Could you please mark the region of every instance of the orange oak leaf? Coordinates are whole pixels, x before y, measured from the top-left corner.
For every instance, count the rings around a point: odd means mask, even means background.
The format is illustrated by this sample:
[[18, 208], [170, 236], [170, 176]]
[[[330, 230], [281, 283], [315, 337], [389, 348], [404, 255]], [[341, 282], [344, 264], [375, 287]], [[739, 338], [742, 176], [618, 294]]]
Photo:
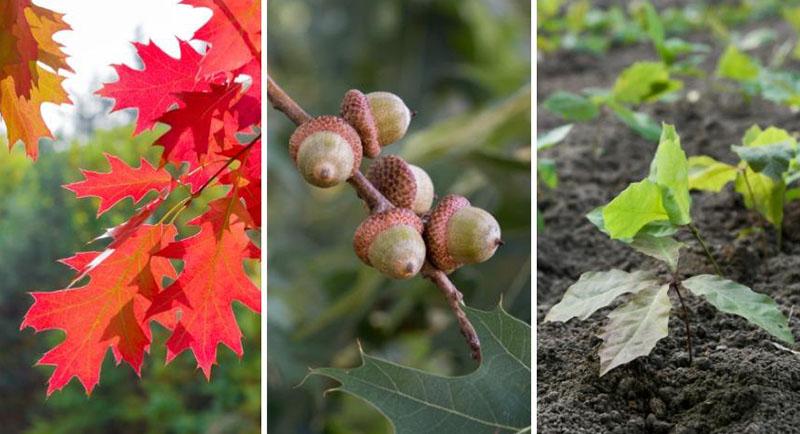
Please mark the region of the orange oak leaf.
[[232, 303], [236, 300], [257, 313], [261, 308], [260, 291], [245, 273], [242, 261], [258, 253], [245, 233], [248, 217], [239, 199], [234, 195], [211, 202], [209, 211], [189, 223], [200, 227], [200, 232], [190, 237], [168, 245], [157, 255], [184, 260], [184, 268], [176, 281], [156, 296], [148, 313], [154, 315], [175, 309], [180, 312], [179, 319], [167, 343], [167, 363], [185, 350], [191, 350], [206, 377], [210, 378], [212, 366], [216, 364], [217, 346], [222, 343], [239, 356], [243, 356], [242, 335], [235, 318]]
[[118, 202], [128, 197], [132, 198], [135, 203], [139, 201], [150, 191], [160, 191], [172, 185], [173, 180], [169, 172], [162, 168], [156, 169], [146, 159], [142, 158], [139, 167], [134, 169], [119, 158], [107, 153], [103, 153], [110, 165], [110, 171], [106, 173], [82, 170], [85, 180], [65, 185], [64, 188], [74, 192], [78, 198], [89, 197], [100, 197], [100, 203], [97, 213], [98, 217], [114, 206]]
[[114, 65], [119, 78], [116, 82], [106, 84], [97, 93], [102, 96], [115, 100], [114, 110], [121, 110], [127, 108], [134, 108], [138, 110], [137, 120], [134, 135], [153, 127], [157, 119], [173, 105], [179, 103], [176, 93], [188, 91], [205, 90], [208, 84], [205, 80], [197, 80], [201, 55], [195, 51], [188, 42], [179, 41], [180, 57], [176, 59], [170, 56], [153, 43], [145, 44], [135, 43], [134, 45], [144, 66], [143, 70], [134, 69], [124, 65]]
[[7, 127], [9, 149], [21, 140], [29, 156], [35, 160], [38, 155], [38, 142], [41, 137], [53, 137], [41, 114], [41, 105], [45, 103], [61, 104], [71, 102], [61, 84], [63, 78], [56, 73], [61, 69], [70, 70], [60, 46], [52, 38], [54, 33], [70, 28], [62, 19], [62, 15], [32, 4], [30, 0], [7, 0], [0, 3], [0, 114]]
[[[56, 291], [32, 293], [34, 303], [25, 316], [20, 328], [31, 327], [38, 332], [57, 329], [65, 332], [66, 338], [42, 357], [37, 364], [55, 366], [48, 385], [47, 396], [67, 385], [73, 377], [77, 377], [89, 395], [98, 382], [103, 359], [110, 348], [118, 364], [125, 360], [139, 375], [145, 351], [149, 350], [151, 340], [150, 321], [163, 319], [168, 327], [175, 325], [170, 322], [168, 311], [155, 319], [145, 315], [152, 302], [162, 291], [162, 280], [166, 277], [175, 278], [175, 271], [168, 259], [152, 256], [175, 238], [177, 231], [173, 225], [144, 226], [122, 243], [99, 265], [88, 273], [89, 281], [85, 286]], [[84, 268], [98, 257], [101, 252], [85, 252], [61, 261], [76, 269]]]
[[203, 7], [211, 9], [213, 14], [209, 21], [195, 33], [194, 37], [209, 43], [209, 48], [201, 62], [200, 74], [206, 76], [221, 72], [231, 72], [243, 66], [255, 58], [260, 61], [261, 17], [260, 1], [246, 0], [184, 0], [183, 3], [196, 7]]

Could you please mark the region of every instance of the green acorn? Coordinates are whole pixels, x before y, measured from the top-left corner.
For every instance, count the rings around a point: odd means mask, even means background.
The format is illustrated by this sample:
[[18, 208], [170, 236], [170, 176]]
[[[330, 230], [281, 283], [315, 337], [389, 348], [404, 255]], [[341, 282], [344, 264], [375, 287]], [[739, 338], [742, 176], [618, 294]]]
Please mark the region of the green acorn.
[[495, 218], [485, 210], [471, 206], [466, 198], [456, 195], [448, 195], [443, 198], [431, 214], [425, 232], [425, 237], [431, 260], [437, 268], [449, 273], [463, 265], [484, 262], [493, 256], [497, 249], [502, 244], [500, 227]]
[[378, 135], [378, 139], [381, 146], [386, 146], [395, 142], [403, 138], [407, 131], [413, 114], [400, 97], [392, 93], [386, 92], [373, 92], [366, 95], [372, 114], [377, 126]]
[[325, 188], [334, 186], [348, 179], [360, 166], [362, 155], [362, 147], [358, 133], [344, 119], [334, 116], [319, 116], [299, 126], [291, 136], [289, 150], [292, 158], [305, 180], [315, 186]]
[[410, 210], [400, 208], [397, 208], [369, 216], [357, 229], [353, 241], [354, 250], [361, 260], [368, 265], [372, 266], [387, 276], [398, 279], [407, 279], [416, 275], [420, 270], [425, 260], [426, 251], [425, 244], [422, 238], [423, 224], [421, 219]]

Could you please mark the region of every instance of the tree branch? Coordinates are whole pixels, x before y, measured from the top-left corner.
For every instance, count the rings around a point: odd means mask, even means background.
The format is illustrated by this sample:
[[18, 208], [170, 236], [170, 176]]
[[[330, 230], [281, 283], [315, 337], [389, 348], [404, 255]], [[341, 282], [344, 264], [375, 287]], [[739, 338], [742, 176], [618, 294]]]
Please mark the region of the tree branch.
[[[422, 276], [435, 284], [446, 298], [450, 307], [457, 319], [460, 330], [471, 350], [473, 359], [481, 361], [481, 351], [480, 342], [475, 330], [463, 309], [463, 295], [452, 282], [444, 271], [438, 269], [426, 260], [421, 270]], [[268, 99], [274, 108], [282, 112], [293, 122], [297, 125], [309, 121], [312, 117], [284, 91], [271, 77], [267, 76], [267, 87]], [[365, 177], [361, 171], [357, 170], [347, 181], [355, 190], [357, 194], [368, 206], [372, 214], [388, 210], [394, 207], [388, 199]]]

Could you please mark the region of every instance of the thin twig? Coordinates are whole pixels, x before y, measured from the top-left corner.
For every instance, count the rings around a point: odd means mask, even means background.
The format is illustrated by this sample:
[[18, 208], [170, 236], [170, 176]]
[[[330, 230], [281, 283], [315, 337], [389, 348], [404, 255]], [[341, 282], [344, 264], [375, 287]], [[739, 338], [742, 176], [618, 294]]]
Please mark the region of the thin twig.
[[718, 276], [722, 277], [723, 274], [719, 266], [715, 260], [708, 247], [701, 236], [698, 229], [694, 225], [690, 223], [688, 226], [693, 235], [703, 248], [705, 253], [714, 267], [716, 272]]
[[[465, 312], [462, 308], [463, 302], [463, 296], [449, 278], [445, 272], [436, 268], [426, 261], [421, 270], [422, 276], [434, 283], [446, 298], [450, 307], [457, 319], [461, 333], [465, 338], [471, 350], [473, 359], [481, 361], [481, 351], [480, 342], [476, 332]], [[354, 189], [359, 197], [367, 204], [372, 214], [392, 209], [393, 205], [363, 174], [359, 169], [347, 181]], [[282, 112], [293, 122], [297, 125], [301, 125], [311, 119], [310, 115], [268, 76], [268, 99], [272, 104], [274, 108]]]

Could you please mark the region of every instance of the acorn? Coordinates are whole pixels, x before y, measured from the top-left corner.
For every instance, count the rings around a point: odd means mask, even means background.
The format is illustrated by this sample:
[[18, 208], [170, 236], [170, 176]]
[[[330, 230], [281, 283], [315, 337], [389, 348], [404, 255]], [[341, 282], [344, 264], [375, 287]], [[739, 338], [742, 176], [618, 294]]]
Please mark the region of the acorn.
[[386, 146], [395, 142], [403, 138], [407, 131], [413, 114], [400, 97], [392, 93], [386, 92], [373, 92], [366, 95], [373, 116], [377, 126], [378, 136], [378, 140], [381, 146]]
[[424, 235], [430, 252], [430, 259], [437, 268], [449, 273], [463, 265], [483, 262], [491, 258], [497, 249], [502, 244], [500, 227], [495, 218], [485, 210], [472, 206], [466, 198], [456, 195], [446, 195], [431, 213]]
[[341, 116], [349, 123], [353, 126], [358, 133], [362, 141], [364, 155], [370, 158], [375, 158], [381, 153], [381, 146], [379, 141], [377, 125], [370, 108], [368, 99], [360, 90], [352, 89], [345, 93], [340, 109]]
[[422, 238], [423, 226], [422, 220], [409, 209], [395, 208], [390, 210], [371, 215], [357, 228], [353, 241], [354, 250], [363, 262], [377, 269], [384, 274], [397, 279], [407, 279], [416, 275], [420, 270], [425, 260], [426, 251], [425, 244]]
[[335, 116], [320, 116], [300, 125], [291, 136], [289, 149], [292, 159], [306, 181], [315, 186], [325, 188], [334, 186], [348, 179], [360, 166], [362, 155], [361, 139], [355, 129], [343, 119]]
[[367, 177], [378, 190], [394, 205], [401, 208], [408, 208], [418, 214], [424, 214], [430, 210], [434, 196], [434, 188], [430, 176], [422, 169], [417, 166], [409, 164], [399, 156], [389, 155], [375, 161], [368, 170]]

